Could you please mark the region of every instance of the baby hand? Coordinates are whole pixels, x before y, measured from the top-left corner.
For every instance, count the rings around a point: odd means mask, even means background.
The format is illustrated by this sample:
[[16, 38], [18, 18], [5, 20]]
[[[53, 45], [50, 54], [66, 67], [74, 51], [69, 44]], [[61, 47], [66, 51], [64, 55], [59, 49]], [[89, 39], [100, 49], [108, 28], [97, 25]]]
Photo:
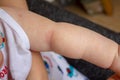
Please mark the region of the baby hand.
[[109, 78], [106, 80], [120, 80], [120, 45], [119, 45], [118, 49], [119, 47], [118, 52], [118, 53], [115, 58], [113, 63], [110, 69], [114, 71], [116, 74], [113, 75]]

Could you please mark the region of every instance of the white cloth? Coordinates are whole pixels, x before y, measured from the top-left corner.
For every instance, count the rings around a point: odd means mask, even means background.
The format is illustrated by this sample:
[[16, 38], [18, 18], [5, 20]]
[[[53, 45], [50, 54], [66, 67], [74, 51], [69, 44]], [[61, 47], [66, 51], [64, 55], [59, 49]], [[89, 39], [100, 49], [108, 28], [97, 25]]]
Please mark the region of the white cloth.
[[60, 56], [61, 55], [54, 53], [56, 52], [41, 52], [42, 57], [44, 61], [46, 68], [48, 72], [49, 78], [49, 80], [90, 80], [88, 78], [81, 73], [77, 71], [74, 67], [68, 64], [64, 57]]
[[2, 41], [0, 44], [0, 51], [3, 55], [4, 61], [2, 62], [4, 62], [1, 68], [0, 69], [0, 80], [8, 80], [8, 71], [10, 71], [12, 77], [13, 78], [9, 80], [26, 80], [26, 76], [27, 77], [31, 67], [31, 61], [32, 57], [31, 56], [31, 52], [29, 51], [30, 47], [29, 41], [27, 36], [26, 34], [21, 27], [5, 10], [1, 9], [0, 10], [0, 38]]

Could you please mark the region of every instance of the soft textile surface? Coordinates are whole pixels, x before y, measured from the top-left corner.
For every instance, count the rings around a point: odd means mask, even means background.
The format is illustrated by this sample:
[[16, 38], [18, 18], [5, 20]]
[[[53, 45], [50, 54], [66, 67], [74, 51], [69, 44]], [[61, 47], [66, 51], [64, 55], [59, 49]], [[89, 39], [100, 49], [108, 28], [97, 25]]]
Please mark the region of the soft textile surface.
[[[115, 32], [105, 28], [88, 20], [82, 17], [80, 17], [63, 9], [64, 8], [59, 8], [48, 3], [42, 0], [28, 0], [28, 2], [30, 10], [35, 12], [48, 18], [57, 22], [61, 21], [64, 22], [68, 22], [73, 24], [80, 25], [84, 27], [88, 28], [97, 32], [117, 42], [118, 43], [120, 43], [120, 37], [118, 33], [115, 33]], [[66, 58], [70, 64], [72, 64], [74, 67], [87, 76], [92, 80], [106, 80], [106, 78], [107, 78], [112, 74], [114, 73], [112, 71], [103, 69], [96, 66], [92, 64], [82, 60], [75, 60]]]
[[[29, 52], [30, 47], [28, 38], [27, 36], [19, 24], [17, 23], [16, 22], [6, 11], [0, 8], [0, 39], [2, 39], [2, 40], [0, 44], [0, 54], [4, 55], [3, 56], [3, 61], [2, 65], [0, 69], [0, 80], [24, 80], [28, 77], [27, 76], [29, 73], [31, 66], [32, 60], [31, 62], [32, 58], [30, 50]], [[11, 74], [11, 77], [7, 76], [9, 75], [9, 70]]]
[[68, 63], [64, 57], [54, 52], [48, 51], [50, 52], [41, 52], [41, 55], [45, 64], [46, 69], [47, 69], [49, 80], [89, 80], [89, 79], [78, 71], [72, 66]]

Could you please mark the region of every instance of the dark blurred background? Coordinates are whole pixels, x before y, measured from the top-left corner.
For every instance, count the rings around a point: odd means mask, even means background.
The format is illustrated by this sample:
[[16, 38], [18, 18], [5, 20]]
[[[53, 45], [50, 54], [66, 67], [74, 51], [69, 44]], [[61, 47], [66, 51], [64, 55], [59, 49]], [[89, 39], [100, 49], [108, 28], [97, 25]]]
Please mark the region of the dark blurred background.
[[72, 12], [80, 16], [82, 16], [98, 24], [105, 26], [105, 27], [117, 32], [120, 32], [120, 7], [119, 3], [120, 5], [120, 0], [45, 0], [55, 5], [63, 7], [71, 12]]

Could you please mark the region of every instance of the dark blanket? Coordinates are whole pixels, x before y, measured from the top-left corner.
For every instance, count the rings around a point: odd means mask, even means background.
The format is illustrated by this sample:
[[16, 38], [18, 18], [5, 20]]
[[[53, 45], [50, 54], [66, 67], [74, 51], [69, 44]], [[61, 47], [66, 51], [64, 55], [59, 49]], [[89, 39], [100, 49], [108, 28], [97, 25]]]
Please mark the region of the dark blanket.
[[[115, 41], [118, 43], [120, 43], [120, 38], [119, 34], [111, 30], [105, 28], [88, 20], [82, 17], [76, 15], [72, 13], [67, 11], [62, 8], [54, 6], [53, 5], [48, 3], [43, 0], [28, 0], [29, 9], [34, 12], [38, 14], [42, 15], [54, 21], [59, 22], [66, 22], [82, 26], [95, 31]], [[91, 79], [89, 80], [106, 80], [112, 73], [113, 75], [113, 72], [109, 70], [103, 69], [94, 65], [83, 60], [78, 60], [70, 59], [66, 58], [68, 62], [81, 72], [89, 78]]]

